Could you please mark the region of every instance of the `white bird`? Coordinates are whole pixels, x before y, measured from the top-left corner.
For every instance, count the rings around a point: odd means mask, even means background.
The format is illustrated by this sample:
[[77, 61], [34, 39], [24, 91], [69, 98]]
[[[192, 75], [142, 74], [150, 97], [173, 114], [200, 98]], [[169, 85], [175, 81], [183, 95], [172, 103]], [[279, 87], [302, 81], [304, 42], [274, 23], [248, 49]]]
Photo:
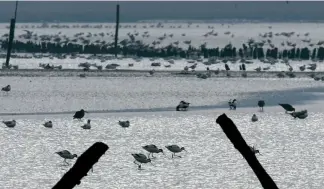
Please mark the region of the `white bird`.
[[82, 126], [80, 126], [84, 129], [91, 129], [91, 126], [90, 121], [92, 120], [88, 119], [87, 123]]
[[[153, 165], [151, 162], [151, 159], [147, 158], [144, 154], [139, 153], [137, 154], [131, 154], [135, 159], [134, 163], [137, 165], [138, 165], [138, 169], [141, 169], [141, 164], [144, 163], [149, 163], [149, 162]], [[137, 162], [141, 163], [139, 164], [135, 163]]]
[[181, 147], [181, 148], [177, 145], [168, 145], [170, 146], [165, 146], [167, 149], [173, 153], [172, 155], [172, 159], [175, 155], [176, 156], [181, 158], [181, 156], [178, 156], [174, 154], [177, 153], [184, 151], [182, 150], [186, 151], [184, 147]]
[[78, 157], [77, 154], [72, 154], [67, 150], [62, 150], [64, 151], [54, 152], [57, 154], [61, 157], [64, 158], [64, 161], [68, 166], [69, 164], [70, 163], [66, 162], [66, 159], [75, 159], [73, 158]]
[[45, 122], [43, 125], [47, 128], [52, 128], [53, 127], [52, 122], [53, 121], [47, 121], [49, 122]]
[[126, 128], [130, 126], [130, 122], [128, 120], [126, 121], [119, 121], [119, 125], [124, 128]]
[[3, 121], [4, 124], [8, 127], [12, 128], [16, 126], [16, 121], [14, 120], [10, 121]]
[[150, 145], [142, 146], [142, 148], [149, 152], [150, 152], [148, 156], [149, 158], [152, 153], [152, 158], [156, 158], [153, 156], [153, 153], [158, 153], [162, 152], [164, 154], [163, 150], [158, 148], [158, 147], [152, 144]]
[[258, 121], [258, 118], [254, 113], [251, 119], [252, 122], [254, 122]]

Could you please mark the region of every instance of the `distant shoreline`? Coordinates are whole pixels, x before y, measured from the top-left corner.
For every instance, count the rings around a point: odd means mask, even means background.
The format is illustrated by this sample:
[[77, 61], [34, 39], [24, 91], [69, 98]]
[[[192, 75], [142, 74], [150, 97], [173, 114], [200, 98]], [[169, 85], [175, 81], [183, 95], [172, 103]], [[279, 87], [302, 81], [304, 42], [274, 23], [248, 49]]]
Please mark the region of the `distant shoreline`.
[[[275, 24], [292, 23], [296, 24], [311, 23], [324, 23], [324, 20], [266, 20], [268, 19], [262, 20], [253, 20], [241, 19], [243, 20], [237, 19], [227, 19], [221, 20], [223, 19], [217, 20], [184, 20], [180, 19], [182, 20], [147, 20], [129, 21], [125, 21], [121, 20], [119, 24], [136, 23], [141, 24], [150, 23], [154, 23], [175, 24], [185, 23], [200, 24], [223, 24], [221, 23], [228, 24], [260, 24], [264, 23]], [[51, 24], [115, 24], [115, 22], [113, 21], [106, 21], [104, 22], [100, 21], [96, 22], [82, 21], [72, 21], [68, 22], [48, 21], [31, 22], [27, 21], [25, 22], [21, 22], [18, 18], [16, 24], [44, 24], [42, 23]], [[0, 21], [0, 24], [9, 24], [10, 20], [6, 21]]]
[[[80, 77], [80, 74], [84, 74], [88, 77], [193, 77], [197, 77], [196, 74], [201, 73], [206, 73], [206, 71], [199, 71], [189, 72], [186, 74], [181, 73], [181, 71], [173, 70], [158, 70], [151, 76], [149, 74], [149, 70], [129, 70], [125, 69], [121, 70], [96, 70], [84, 71], [80, 69], [69, 69], [55, 70], [33, 69], [7, 70], [0, 69], [0, 77]], [[277, 74], [282, 73], [286, 73], [281, 71], [263, 71], [259, 72], [253, 71], [227, 71], [222, 70], [216, 75], [213, 70], [211, 76], [213, 78], [242, 78], [242, 74], [245, 73], [247, 74], [247, 78], [278, 78]], [[310, 78], [310, 75], [313, 74], [321, 76], [324, 76], [324, 72], [290, 72], [295, 74], [296, 78]], [[227, 75], [228, 72], [231, 75], [228, 77]], [[287, 75], [284, 77], [290, 79]]]

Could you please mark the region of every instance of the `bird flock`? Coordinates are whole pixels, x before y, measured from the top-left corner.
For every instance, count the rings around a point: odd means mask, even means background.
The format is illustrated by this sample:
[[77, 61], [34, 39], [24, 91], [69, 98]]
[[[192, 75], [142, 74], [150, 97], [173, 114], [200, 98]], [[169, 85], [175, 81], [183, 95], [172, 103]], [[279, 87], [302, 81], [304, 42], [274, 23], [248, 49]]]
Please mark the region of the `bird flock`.
[[[138, 165], [138, 169], [142, 169], [140, 164], [152, 162], [151, 161], [151, 159], [155, 159], [155, 158], [153, 154], [162, 153], [165, 155], [162, 149], [160, 149], [156, 146], [152, 144], [144, 146], [141, 147], [149, 153], [147, 156], [141, 153], [131, 154], [135, 159], [134, 164]], [[63, 158], [64, 165], [70, 165], [67, 161], [78, 157], [78, 155], [76, 154], [72, 154], [70, 151], [66, 150], [55, 152], [57, 154], [62, 158]], [[173, 153], [172, 154], [171, 158], [177, 157], [181, 158], [182, 157], [175, 154], [184, 151], [186, 151], [184, 147], [180, 147], [177, 145], [168, 145], [164, 147]], [[73, 114], [73, 119], [76, 119], [80, 120], [85, 117], [85, 113], [89, 113], [83, 109], [79, 110], [81, 111], [76, 111], [74, 115]], [[14, 120], [10, 121], [2, 121], [6, 126], [10, 128], [14, 128], [16, 126], [16, 122], [17, 121]], [[126, 128], [130, 127], [130, 121], [126, 120], [127, 121], [118, 121], [119, 126], [122, 128]], [[86, 124], [82, 125], [81, 128], [87, 130], [91, 129], [91, 121], [92, 120], [88, 119]], [[53, 128], [53, 124], [52, 121], [48, 121], [43, 124], [44, 127], [49, 128]]]
[[[148, 145], [141, 147], [148, 152], [147, 156], [141, 153], [135, 153], [131, 154], [134, 158], [134, 164], [138, 165], [138, 169], [141, 169], [142, 164], [151, 163], [152, 165], [152, 159], [155, 159], [154, 154], [161, 153], [165, 155], [163, 149], [159, 148], [153, 144]], [[295, 109], [292, 105], [288, 104], [278, 104], [285, 109], [285, 113], [290, 115], [294, 118], [304, 119], [309, 116], [307, 110], [295, 111]], [[185, 151], [186, 151], [184, 147], [180, 147], [174, 144], [172, 145], [168, 145], [164, 147], [172, 153], [171, 158], [177, 157], [181, 158], [182, 157], [176, 154]], [[78, 154], [73, 154], [67, 150], [60, 151], [54, 152], [64, 159], [64, 163], [69, 166], [69, 163], [65, 160], [70, 159], [78, 158]], [[190, 103], [185, 101], [180, 101], [176, 107], [176, 111], [186, 111], [189, 109]], [[76, 111], [74, 115], [73, 114], [73, 119], [81, 120], [85, 115], [85, 113], [90, 113], [82, 109], [80, 111]], [[130, 127], [130, 120], [122, 121], [118, 120], [118, 124], [120, 127], [125, 129]], [[229, 110], [236, 110], [237, 106], [237, 100], [228, 100]], [[12, 120], [10, 121], [2, 121], [3, 124], [10, 128], [14, 128], [16, 125], [16, 120]], [[82, 125], [81, 128], [87, 130], [91, 130], [91, 121], [92, 120], [88, 119], [86, 124]], [[260, 99], [257, 104], [260, 109], [259, 111], [262, 112], [264, 111], [265, 101]], [[49, 128], [53, 128], [53, 124], [52, 121], [48, 121], [43, 124], [44, 127]], [[3, 87], [2, 90], [7, 93], [11, 90], [11, 86], [9, 85]], [[260, 154], [259, 150], [257, 150], [254, 146], [250, 146], [251, 150], [254, 154]], [[256, 122], [260, 119], [254, 113], [250, 121]]]

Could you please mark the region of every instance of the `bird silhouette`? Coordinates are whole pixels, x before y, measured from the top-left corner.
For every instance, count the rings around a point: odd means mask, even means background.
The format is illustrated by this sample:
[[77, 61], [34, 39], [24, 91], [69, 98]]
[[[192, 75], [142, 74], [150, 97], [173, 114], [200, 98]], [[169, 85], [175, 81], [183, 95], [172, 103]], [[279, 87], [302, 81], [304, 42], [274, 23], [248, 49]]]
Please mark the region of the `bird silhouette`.
[[73, 117], [73, 119], [79, 119], [80, 120], [84, 117], [85, 113], [86, 112], [87, 113], [89, 112], [86, 111], [84, 111], [82, 108], [79, 112], [78, 110]]

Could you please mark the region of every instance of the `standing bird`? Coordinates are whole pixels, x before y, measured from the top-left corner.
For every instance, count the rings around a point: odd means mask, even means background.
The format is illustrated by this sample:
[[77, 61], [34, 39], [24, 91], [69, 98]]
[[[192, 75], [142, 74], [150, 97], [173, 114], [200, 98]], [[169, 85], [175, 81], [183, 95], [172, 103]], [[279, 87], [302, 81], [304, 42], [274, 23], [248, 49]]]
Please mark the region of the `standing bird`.
[[1, 91], [3, 91], [7, 92], [11, 91], [11, 87], [12, 86], [8, 85], [7, 86], [2, 88]]
[[259, 108], [260, 106], [260, 111], [263, 112], [263, 108], [265, 105], [265, 101], [263, 100], [259, 100], [258, 103]]
[[92, 120], [88, 119], [87, 123], [82, 126], [81, 127], [81, 128], [86, 129], [91, 129], [90, 121]]
[[[138, 169], [141, 169], [141, 164], [144, 163], [149, 163], [149, 162], [153, 165], [151, 162], [151, 159], [147, 158], [144, 154], [138, 153], [140, 154], [131, 154], [135, 159], [134, 163], [137, 165], [138, 165]], [[141, 163], [139, 164], [135, 163], [137, 162]]]
[[150, 145], [142, 146], [142, 148], [149, 152], [148, 158], [149, 158], [151, 154], [153, 159], [154, 158], [155, 158], [153, 155], [153, 153], [158, 153], [162, 152], [164, 154], [163, 150], [162, 149], [158, 149], [158, 147], [152, 144]]
[[168, 145], [170, 146], [165, 146], [165, 147], [174, 154], [172, 154], [172, 158], [175, 156], [179, 157], [180, 158], [182, 157], [180, 156], [175, 155], [175, 153], [178, 153], [184, 150], [185, 151], [186, 151], [184, 147], [181, 147], [181, 148], [177, 145]]
[[42, 125], [45, 126], [47, 128], [52, 128], [53, 124], [52, 126], [52, 121], [47, 121], [49, 122], [46, 122]]
[[225, 67], [226, 71], [229, 71], [230, 69], [227, 63], [226, 65], [225, 63]]
[[77, 154], [73, 154], [73, 155], [67, 150], [62, 150], [64, 151], [54, 152], [57, 154], [61, 157], [64, 158], [64, 162], [68, 165], [70, 164], [65, 160], [70, 159], [75, 159], [73, 158], [78, 157]]
[[78, 110], [73, 117], [73, 119], [79, 119], [80, 120], [84, 117], [85, 113], [86, 112], [87, 113], [89, 112], [86, 111], [84, 111], [82, 108], [79, 112]]
[[230, 108], [230, 110], [236, 110], [236, 100], [235, 98], [232, 102], [231, 99], [228, 103]]
[[128, 120], [126, 121], [119, 121], [119, 125], [124, 128], [128, 128], [130, 126], [130, 122]]
[[14, 120], [10, 121], [3, 121], [4, 124], [8, 127], [12, 128], [16, 126], [16, 121]]
[[251, 119], [252, 122], [254, 122], [258, 121], [258, 118], [254, 113]]
[[289, 110], [291, 112], [295, 112], [295, 109], [292, 105], [288, 104], [278, 104], [281, 106], [286, 110], [286, 114]]

